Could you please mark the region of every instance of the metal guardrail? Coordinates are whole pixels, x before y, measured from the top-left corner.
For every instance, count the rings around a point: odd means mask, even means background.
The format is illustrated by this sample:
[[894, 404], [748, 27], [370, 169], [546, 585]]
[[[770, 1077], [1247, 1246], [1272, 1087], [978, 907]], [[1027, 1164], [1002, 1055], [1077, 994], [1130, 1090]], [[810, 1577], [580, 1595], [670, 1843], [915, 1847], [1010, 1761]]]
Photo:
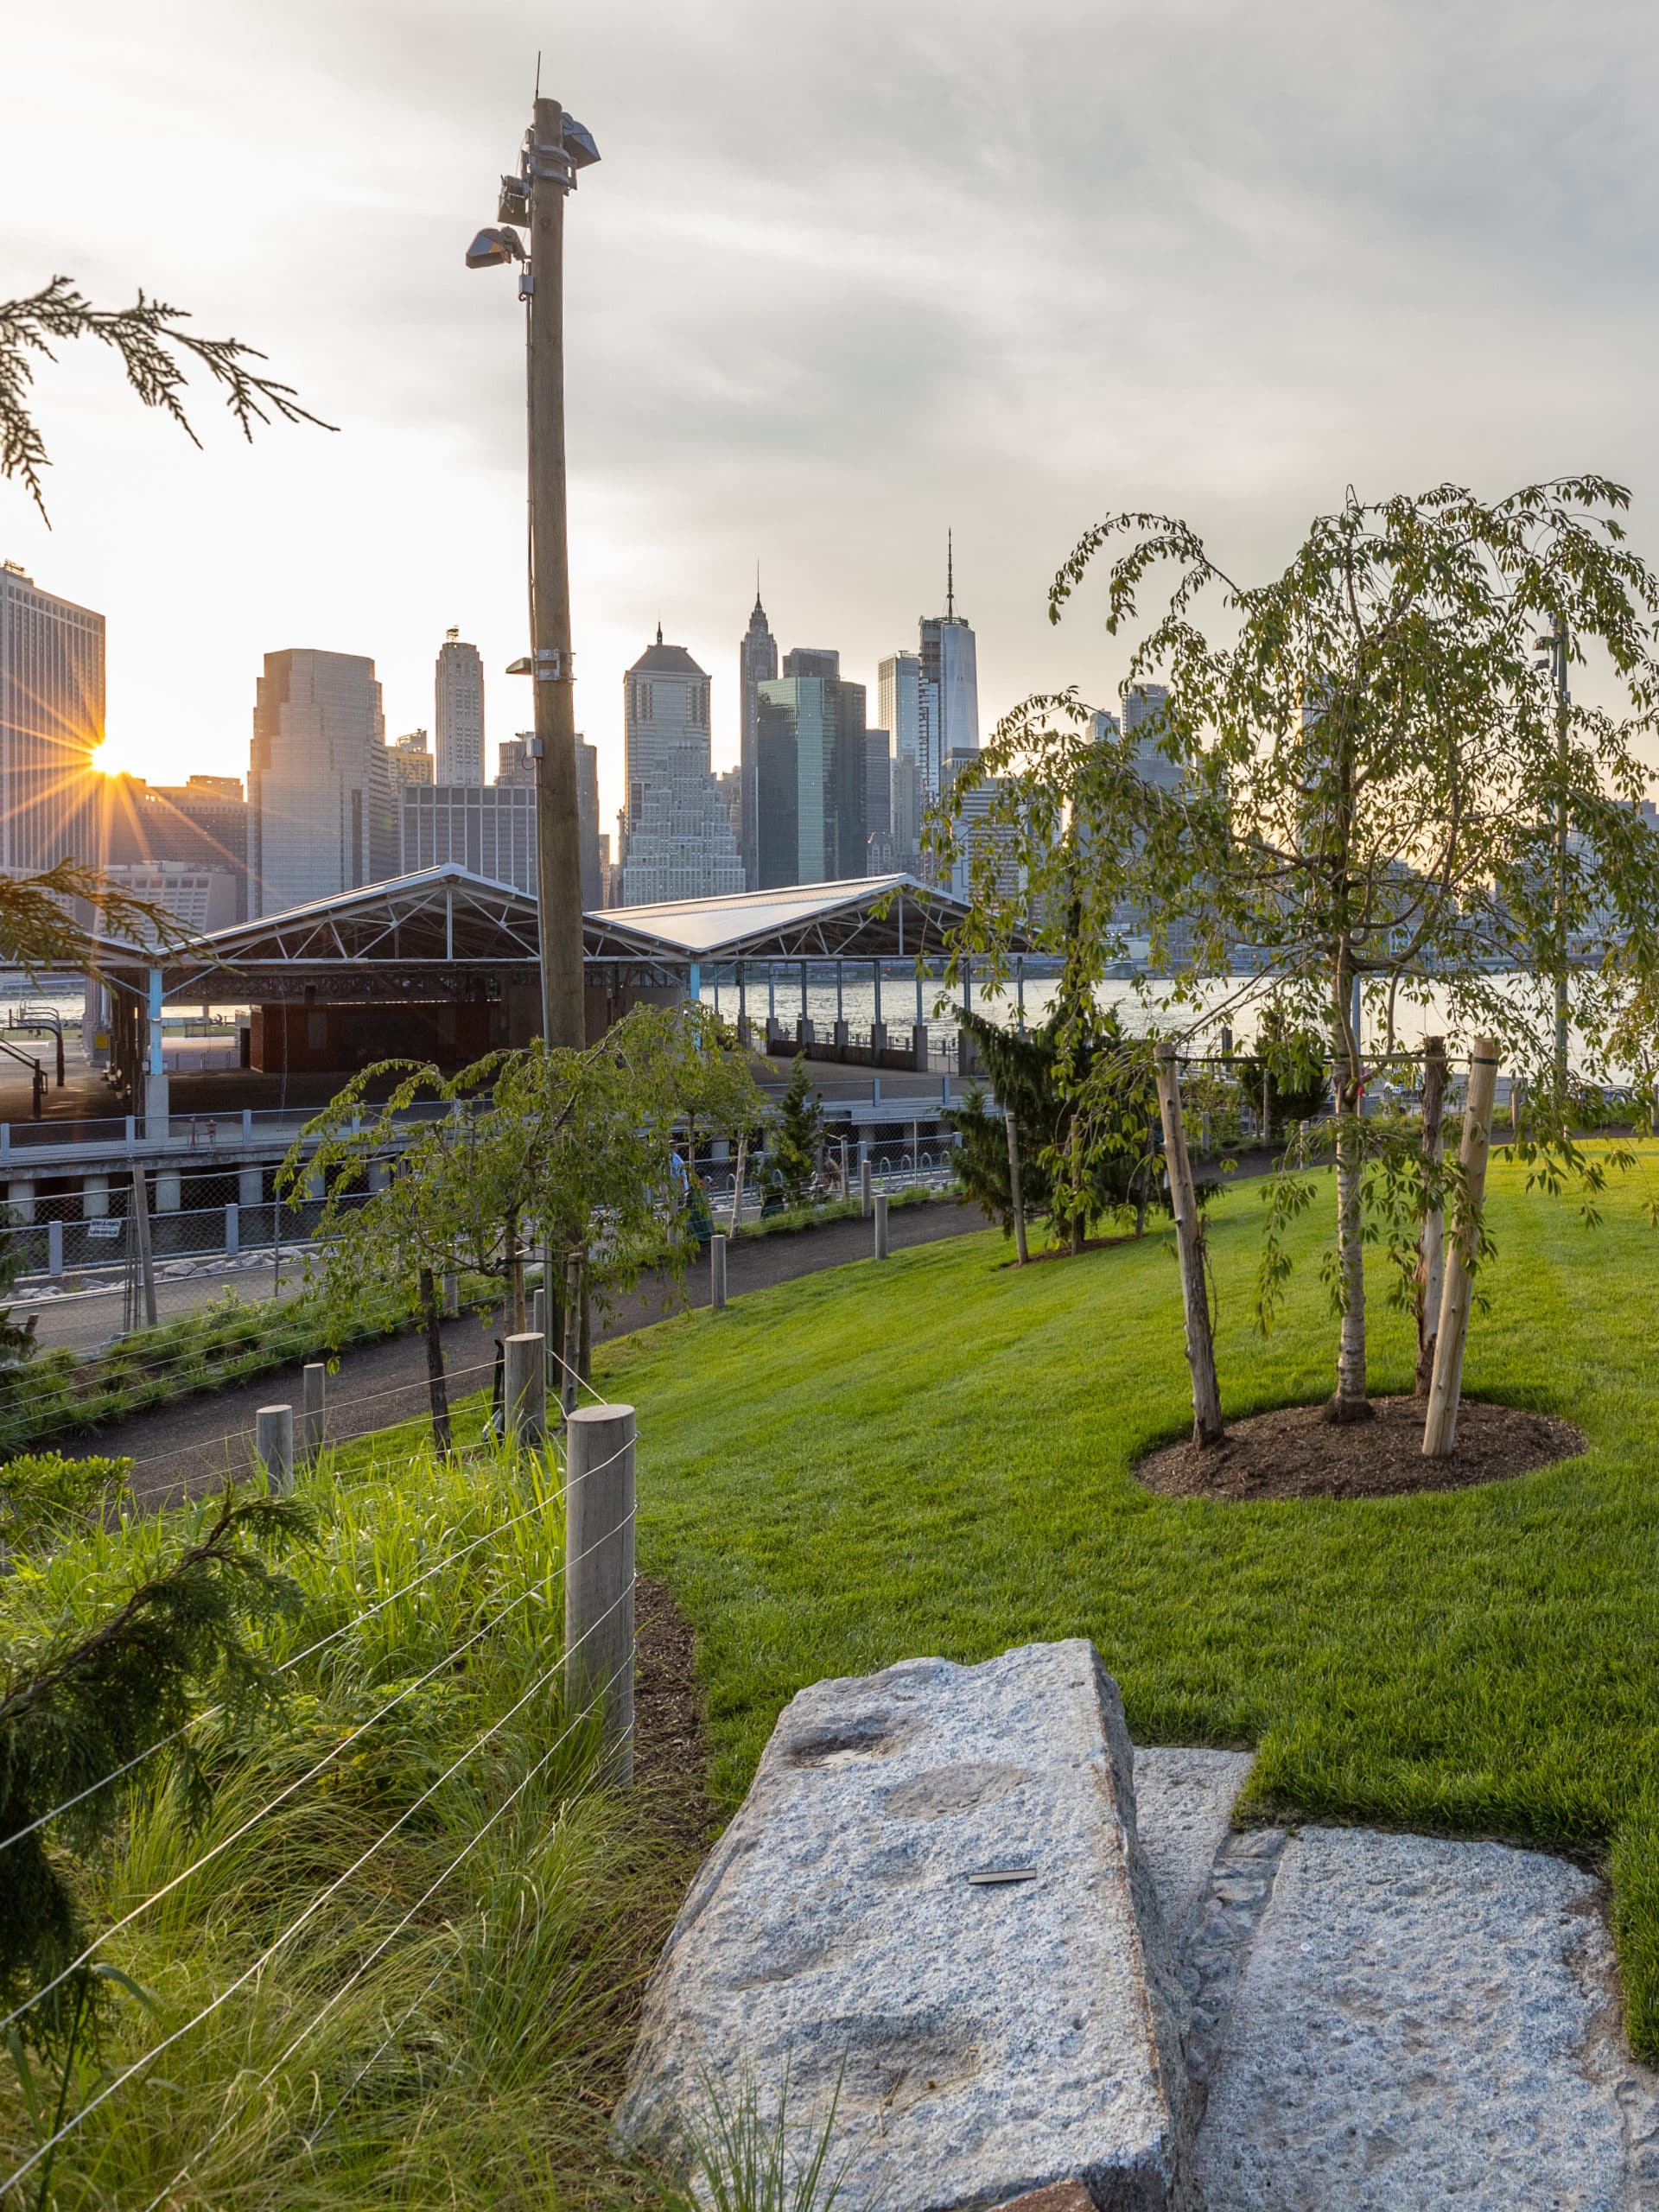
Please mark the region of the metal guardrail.
[[[297, 1208], [270, 1202], [149, 1213], [151, 1250], [156, 1264], [176, 1259], [232, 1258], [246, 1253], [290, 1248], [313, 1241], [323, 1211], [322, 1201], [306, 1201]], [[124, 1209], [121, 1213], [85, 1219], [41, 1221], [0, 1230], [0, 1250], [19, 1263], [16, 1293], [71, 1275], [124, 1268], [131, 1254], [131, 1231]], [[347, 1206], [370, 1203], [370, 1193], [346, 1198]]]

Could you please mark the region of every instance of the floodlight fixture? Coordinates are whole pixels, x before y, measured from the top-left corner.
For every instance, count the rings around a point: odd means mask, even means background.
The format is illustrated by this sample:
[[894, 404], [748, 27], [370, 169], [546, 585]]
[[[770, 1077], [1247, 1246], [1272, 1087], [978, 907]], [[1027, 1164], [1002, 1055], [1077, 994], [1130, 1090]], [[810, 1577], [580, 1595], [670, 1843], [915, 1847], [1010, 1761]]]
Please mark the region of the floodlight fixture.
[[466, 252], [466, 266], [475, 269], [498, 266], [525, 259], [524, 247], [516, 232], [506, 228], [486, 228], [477, 233]]
[[533, 673], [533, 661], [527, 656], [518, 658], [506, 665], [505, 672], [511, 675], [529, 675]]
[[599, 162], [601, 156], [596, 143], [591, 133], [579, 122], [567, 112], [563, 115], [562, 134], [563, 149], [575, 170]]

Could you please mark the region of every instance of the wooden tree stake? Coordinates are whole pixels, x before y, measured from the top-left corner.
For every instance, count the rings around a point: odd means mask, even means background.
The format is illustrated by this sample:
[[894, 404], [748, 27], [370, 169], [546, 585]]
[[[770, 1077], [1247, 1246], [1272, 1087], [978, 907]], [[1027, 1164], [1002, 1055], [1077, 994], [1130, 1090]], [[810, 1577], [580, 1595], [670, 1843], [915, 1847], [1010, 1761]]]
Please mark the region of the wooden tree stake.
[[1422, 1452], [1431, 1458], [1449, 1458], [1454, 1447], [1463, 1364], [1471, 1302], [1474, 1246], [1484, 1193], [1497, 1063], [1497, 1044], [1490, 1038], [1476, 1037], [1471, 1052], [1460, 1151], [1462, 1189], [1454, 1234], [1446, 1257], [1444, 1283]]
[[1185, 1139], [1176, 1052], [1173, 1045], [1160, 1044], [1156, 1050], [1156, 1077], [1179, 1251], [1185, 1313], [1187, 1358], [1192, 1377], [1194, 1408], [1194, 1440], [1203, 1446], [1217, 1443], [1224, 1436], [1204, 1263], [1203, 1237]]

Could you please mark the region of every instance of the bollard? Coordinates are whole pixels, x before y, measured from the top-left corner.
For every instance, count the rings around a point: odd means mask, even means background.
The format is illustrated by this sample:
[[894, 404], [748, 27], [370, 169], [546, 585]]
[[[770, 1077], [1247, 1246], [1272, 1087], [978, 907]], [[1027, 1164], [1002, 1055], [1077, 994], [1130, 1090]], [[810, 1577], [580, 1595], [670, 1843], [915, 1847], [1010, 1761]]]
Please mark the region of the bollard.
[[607, 1779], [626, 1785], [632, 1780], [634, 1597], [635, 1414], [631, 1405], [582, 1407], [570, 1414], [567, 1428], [565, 1615], [566, 1709], [585, 1709], [603, 1700]]
[[294, 1471], [294, 1420], [292, 1405], [282, 1404], [258, 1408], [256, 1418], [256, 1457], [264, 1467], [272, 1492], [285, 1492], [292, 1489]]
[[539, 1450], [546, 1437], [546, 1378], [545, 1341], [541, 1334], [527, 1332], [508, 1336], [505, 1341], [505, 1395], [506, 1434], [521, 1446]]
[[872, 1210], [872, 1169], [870, 1160], [867, 1157], [861, 1160], [860, 1166], [861, 1210], [862, 1217], [869, 1218]]
[[727, 1303], [727, 1256], [728, 1241], [725, 1236], [716, 1233], [710, 1239], [711, 1305], [715, 1310], [723, 1310]]
[[874, 1257], [879, 1261], [885, 1261], [888, 1256], [888, 1199], [886, 1192], [877, 1192], [874, 1198]]
[[302, 1459], [308, 1463], [315, 1459], [322, 1449], [325, 1425], [326, 1364], [321, 1362], [306, 1363], [302, 1370], [302, 1402], [300, 1448]]
[[850, 1176], [850, 1158], [849, 1141], [842, 1139], [839, 1146], [839, 1161], [841, 1197], [844, 1200], [849, 1198], [851, 1194]]
[[459, 1277], [455, 1272], [446, 1272], [442, 1278], [442, 1310], [444, 1317], [451, 1319], [458, 1317], [460, 1310]]

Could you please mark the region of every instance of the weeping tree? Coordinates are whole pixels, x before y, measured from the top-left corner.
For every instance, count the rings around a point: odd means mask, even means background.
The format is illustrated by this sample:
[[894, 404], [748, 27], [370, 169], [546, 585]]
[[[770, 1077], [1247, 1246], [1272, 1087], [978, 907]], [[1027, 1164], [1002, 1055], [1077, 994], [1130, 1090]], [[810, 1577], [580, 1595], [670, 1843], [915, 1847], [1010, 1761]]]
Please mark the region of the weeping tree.
[[972, 1012], [960, 1017], [983, 1061], [996, 1099], [1014, 1119], [1016, 1152], [1011, 1154], [1005, 1123], [987, 1113], [982, 1095], [973, 1091], [950, 1119], [963, 1142], [952, 1158], [959, 1189], [1009, 1234], [1014, 1228], [1013, 1157], [1018, 1157], [1021, 1208], [1027, 1220], [1044, 1221], [1079, 1250], [1090, 1227], [1133, 1210], [1139, 1232], [1149, 1205], [1167, 1203], [1154, 1170], [1155, 1093], [1142, 1052], [1132, 1052], [1116, 1010], [1071, 1009], [1063, 999], [1039, 1029], [1023, 1033], [1008, 1031]]
[[133, 305], [114, 309], [95, 307], [68, 276], [57, 275], [36, 292], [0, 303], [0, 478], [18, 478], [45, 520], [44, 473], [50, 461], [30, 404], [36, 365], [56, 360], [60, 346], [85, 340], [105, 346], [118, 357], [130, 386], [143, 404], [162, 412], [199, 445], [182, 397], [193, 368], [219, 386], [234, 422], [251, 442], [256, 426], [276, 420], [334, 429], [302, 406], [293, 388], [265, 375], [255, 365], [266, 357], [241, 340], [206, 339], [188, 329], [189, 312], [139, 293]]
[[[728, 1129], [751, 1125], [765, 1109], [745, 1058], [726, 1046], [713, 1016], [697, 1006], [633, 1008], [593, 1048], [495, 1052], [448, 1078], [429, 1065], [393, 1061], [363, 1070], [300, 1135], [282, 1167], [278, 1188], [293, 1204], [320, 1179], [325, 1198], [313, 1265], [332, 1342], [339, 1342], [365, 1301], [391, 1294], [420, 1324], [425, 1338], [434, 1435], [441, 1451], [452, 1446], [439, 1295], [445, 1274], [478, 1277], [488, 1286], [480, 1310], [503, 1296], [513, 1329], [524, 1327], [524, 1267], [538, 1249], [550, 1255], [548, 1332], [563, 1356], [561, 1300], [566, 1262], [575, 1261], [582, 1305], [592, 1295], [604, 1309], [650, 1266], [682, 1278], [694, 1243], [671, 1198], [676, 1131], [694, 1123]], [[366, 1100], [395, 1077], [378, 1107]]]
[[[1659, 927], [1659, 842], [1638, 811], [1646, 777], [1636, 747], [1654, 728], [1659, 687], [1651, 637], [1659, 584], [1624, 540], [1625, 488], [1586, 475], [1529, 486], [1492, 504], [1451, 485], [1319, 516], [1281, 575], [1252, 585], [1227, 574], [1187, 523], [1155, 514], [1113, 514], [1084, 535], [1054, 580], [1048, 605], [1054, 622], [1096, 561], [1108, 561], [1106, 631], [1137, 632], [1128, 677], [1149, 711], [1132, 731], [1091, 712], [1075, 690], [1030, 698], [1005, 718], [972, 770], [954, 783], [932, 837], [936, 852], [969, 861], [972, 908], [958, 950], [1001, 969], [1016, 930], [1027, 929], [1092, 987], [1125, 955], [1130, 927], [1150, 937], [1160, 1007], [1196, 1034], [1254, 1004], [1285, 1034], [1313, 1028], [1325, 1039], [1332, 1076], [1336, 1216], [1327, 1273], [1339, 1334], [1332, 1419], [1364, 1419], [1367, 1188], [1384, 1211], [1426, 1208], [1416, 1147], [1402, 1129], [1364, 1117], [1363, 1027], [1391, 1055], [1408, 1013], [1491, 1039], [1535, 1101], [1529, 1136], [1539, 1156], [1598, 1174], [1573, 1144], [1570, 1095], [1557, 1033], [1557, 994], [1569, 995], [1584, 1077], [1605, 1068], [1623, 1006], [1655, 974]], [[1281, 1230], [1314, 1195], [1295, 1160], [1271, 1196], [1257, 1314], [1270, 1326], [1287, 1266]], [[969, 793], [988, 782], [988, 817], [1001, 841], [962, 834]], [[1603, 705], [1581, 703], [1560, 678], [1593, 656]], [[1140, 594], [1155, 575], [1168, 598], [1141, 624]], [[1024, 888], [1010, 891], [1009, 843], [1018, 851]]]

